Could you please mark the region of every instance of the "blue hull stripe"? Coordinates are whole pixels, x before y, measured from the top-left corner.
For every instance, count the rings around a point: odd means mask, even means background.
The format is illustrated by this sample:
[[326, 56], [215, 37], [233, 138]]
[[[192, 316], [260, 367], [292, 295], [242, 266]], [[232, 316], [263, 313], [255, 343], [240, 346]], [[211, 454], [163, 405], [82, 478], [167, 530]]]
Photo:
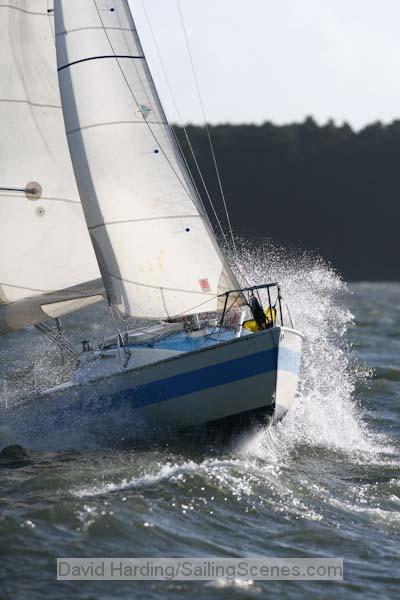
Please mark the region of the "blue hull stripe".
[[[111, 392], [96, 398], [82, 398], [62, 408], [60, 406], [55, 410], [46, 411], [46, 417], [54, 419], [54, 423], [61, 427], [70, 422], [74, 415], [92, 414], [94, 416], [106, 415], [122, 408], [136, 409], [200, 391], [256, 376], [276, 371], [277, 367], [278, 350], [274, 348], [247, 356], [148, 383], [116, 392]], [[279, 357], [280, 369], [297, 374], [301, 354], [281, 348]]]
[[[138, 408], [182, 396], [252, 377], [260, 375], [277, 370], [277, 348], [260, 352], [244, 357], [221, 363], [149, 383], [134, 388], [111, 394], [108, 399], [119, 404], [122, 400], [132, 402], [132, 408]], [[293, 355], [300, 357], [297, 353], [284, 349], [280, 349], [280, 368], [297, 374], [299, 361]], [[288, 368], [284, 367], [286, 362]]]
[[208, 389], [276, 370], [277, 366], [277, 348], [221, 363], [145, 384], [126, 390], [112, 394], [111, 398], [114, 403], [123, 400], [133, 401], [133, 408], [137, 408]]

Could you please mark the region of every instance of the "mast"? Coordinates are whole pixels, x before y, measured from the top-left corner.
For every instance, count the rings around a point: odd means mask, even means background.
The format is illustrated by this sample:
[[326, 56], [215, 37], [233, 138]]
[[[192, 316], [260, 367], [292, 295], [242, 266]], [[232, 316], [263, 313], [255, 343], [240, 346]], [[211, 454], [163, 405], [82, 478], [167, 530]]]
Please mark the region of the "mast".
[[[57, 58], [61, 98], [70, 152], [88, 227], [109, 300], [124, 315], [157, 319], [222, 309], [220, 294], [240, 287], [225, 260], [212, 231], [169, 126], [146, 61], [127, 0], [114, 0], [110, 6], [96, 0], [55, 0], [55, 15]], [[236, 296], [231, 299], [239, 305], [242, 301]]]

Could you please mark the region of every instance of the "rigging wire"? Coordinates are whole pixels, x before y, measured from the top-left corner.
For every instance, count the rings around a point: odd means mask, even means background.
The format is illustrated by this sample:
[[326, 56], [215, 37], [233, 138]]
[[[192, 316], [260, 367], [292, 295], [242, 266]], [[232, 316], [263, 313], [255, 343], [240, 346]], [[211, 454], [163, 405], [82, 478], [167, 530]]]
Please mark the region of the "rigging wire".
[[110, 318], [111, 309], [111, 305], [109, 302], [107, 306], [108, 307], [106, 319], [105, 324], [104, 333], [102, 343], [100, 347], [103, 352], [105, 346], [107, 335], [108, 326]]
[[[199, 164], [186, 127], [184, 124], [182, 116], [168, 76], [163, 58], [145, 5], [144, 0], [140, 0], [146, 20], [157, 54], [169, 92], [188, 146], [195, 166], [204, 190], [220, 231], [229, 249], [229, 243], [221, 222], [213, 202], [208, 188]], [[202, 199], [188, 163], [179, 141], [173, 127], [170, 127], [182, 155], [184, 161], [190, 175], [196, 191], [203, 205]]]
[[220, 192], [225, 212], [234, 251], [237, 252], [237, 249], [230, 218], [225, 195], [218, 165], [210, 132], [208, 124], [204, 105], [201, 94], [198, 80], [189, 41], [180, 3], [180, 0], [176, 0], [181, 23], [184, 35], [189, 58], [200, 104], [202, 112], [205, 127], [213, 161], [217, 177]]

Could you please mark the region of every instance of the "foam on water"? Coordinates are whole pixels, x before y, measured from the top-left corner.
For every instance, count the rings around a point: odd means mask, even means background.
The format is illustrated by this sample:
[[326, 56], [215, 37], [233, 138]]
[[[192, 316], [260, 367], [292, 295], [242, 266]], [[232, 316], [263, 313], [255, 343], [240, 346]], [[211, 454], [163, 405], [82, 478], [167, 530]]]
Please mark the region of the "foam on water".
[[198, 469], [198, 465], [194, 462], [190, 461], [181, 465], [168, 463], [160, 466], [155, 472], [145, 473], [136, 477], [128, 478], [124, 478], [118, 482], [111, 482], [78, 489], [71, 492], [77, 497], [87, 497], [103, 495], [112, 492], [137, 489], [153, 486], [178, 477], [182, 474], [192, 472]]

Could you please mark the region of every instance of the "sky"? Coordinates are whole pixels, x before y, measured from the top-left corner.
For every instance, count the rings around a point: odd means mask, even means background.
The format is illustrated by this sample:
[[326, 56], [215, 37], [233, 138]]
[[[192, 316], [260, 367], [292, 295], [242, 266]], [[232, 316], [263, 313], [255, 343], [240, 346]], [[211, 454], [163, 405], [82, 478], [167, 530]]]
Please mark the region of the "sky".
[[[390, 122], [400, 118], [400, 0], [179, 0], [182, 11], [208, 122], [259, 123], [270, 121], [279, 124], [302, 121], [311, 114], [320, 124], [332, 119], [339, 124], [347, 122], [357, 130], [374, 121]], [[171, 98], [143, 9], [144, 5], [165, 65], [166, 72], [184, 122], [201, 123], [203, 119], [177, 8], [177, 0], [129, 0], [147, 58], [169, 118], [175, 122], [180, 121]]]

